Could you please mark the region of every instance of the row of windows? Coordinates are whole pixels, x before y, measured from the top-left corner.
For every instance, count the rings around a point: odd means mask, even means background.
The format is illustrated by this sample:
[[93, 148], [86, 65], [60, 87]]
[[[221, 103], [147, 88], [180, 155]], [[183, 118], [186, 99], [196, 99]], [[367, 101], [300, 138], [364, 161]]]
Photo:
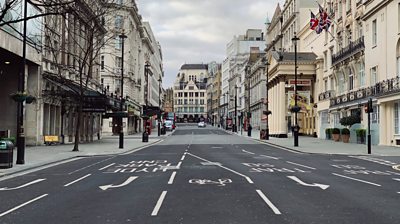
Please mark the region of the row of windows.
[[175, 108], [176, 112], [179, 113], [203, 113], [205, 111], [204, 107], [198, 107], [194, 108], [190, 107], [184, 107], [180, 108]]
[[179, 92], [174, 95], [177, 97], [197, 97], [201, 96], [199, 97], [204, 97], [205, 95], [205, 93], [203, 92], [188, 92], [190, 93], [186, 92]]
[[176, 101], [175, 99], [175, 104], [178, 105], [188, 105], [186, 104], [193, 105], [199, 105], [197, 104], [203, 105], [205, 104], [205, 100], [203, 99], [200, 100], [196, 99], [188, 99], [190, 100], [186, 99], [182, 100], [183, 99], [177, 99]]

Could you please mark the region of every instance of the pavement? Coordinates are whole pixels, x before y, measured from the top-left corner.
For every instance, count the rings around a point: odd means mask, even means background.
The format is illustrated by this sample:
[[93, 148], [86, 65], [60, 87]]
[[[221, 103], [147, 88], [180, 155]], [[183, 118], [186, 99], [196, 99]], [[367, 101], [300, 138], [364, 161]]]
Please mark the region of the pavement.
[[[251, 138], [258, 141], [270, 144], [287, 148], [293, 150], [301, 152], [310, 153], [325, 154], [348, 155], [368, 155], [367, 146], [366, 144], [345, 143], [341, 142], [336, 142], [332, 140], [327, 140], [313, 137], [305, 136], [299, 136], [299, 146], [294, 148], [294, 140], [292, 136], [290, 136], [287, 138], [278, 138], [270, 137], [270, 140], [259, 140], [260, 132], [261, 131], [253, 129]], [[375, 145], [371, 145], [371, 151], [372, 151], [371, 155], [384, 156], [400, 156], [400, 147], [389, 146]], [[247, 134], [244, 130], [242, 134], [240, 131], [236, 134], [248, 138]], [[228, 133], [232, 133], [231, 131], [227, 131]]]
[[25, 152], [25, 164], [19, 165], [15, 163], [17, 156], [17, 149], [14, 149], [14, 163], [12, 168], [4, 169], [0, 169], [0, 177], [6, 176], [21, 172], [35, 168], [44, 166], [58, 162], [80, 157], [86, 157], [101, 156], [122, 154], [139, 148], [157, 143], [174, 133], [167, 131], [166, 135], [158, 137], [157, 129], [153, 129], [148, 142], [142, 142], [142, 133], [138, 133], [133, 135], [124, 135], [124, 148], [119, 150], [119, 136], [103, 136], [102, 139], [87, 143], [79, 143], [79, 152], [73, 152], [73, 143], [69, 143], [61, 145], [39, 146], [27, 146]]

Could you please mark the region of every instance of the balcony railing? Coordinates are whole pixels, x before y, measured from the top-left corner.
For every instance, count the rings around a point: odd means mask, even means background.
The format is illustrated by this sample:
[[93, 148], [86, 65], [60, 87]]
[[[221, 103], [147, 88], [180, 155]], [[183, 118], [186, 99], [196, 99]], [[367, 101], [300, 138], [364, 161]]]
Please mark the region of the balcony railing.
[[349, 45], [344, 48], [343, 48], [337, 52], [338, 53], [332, 55], [332, 65], [334, 66], [339, 63], [349, 58], [359, 52], [363, 51], [365, 48], [364, 41], [364, 37], [360, 37], [360, 38], [353, 42], [352, 40]]
[[330, 106], [335, 106], [343, 104], [357, 100], [364, 99], [372, 96], [377, 97], [393, 94], [396, 94], [400, 92], [400, 77], [396, 77], [391, 79], [385, 80], [376, 84], [373, 86], [361, 89], [354, 91], [348, 93], [337, 97], [331, 98], [330, 102]]
[[333, 90], [329, 90], [320, 94], [319, 95], [319, 101], [327, 100], [333, 97], [335, 97], [335, 91]]

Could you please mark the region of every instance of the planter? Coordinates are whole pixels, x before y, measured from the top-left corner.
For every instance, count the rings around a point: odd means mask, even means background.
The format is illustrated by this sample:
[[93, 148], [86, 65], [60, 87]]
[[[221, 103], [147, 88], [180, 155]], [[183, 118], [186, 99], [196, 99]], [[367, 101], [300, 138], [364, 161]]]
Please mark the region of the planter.
[[349, 143], [350, 135], [346, 134], [342, 134], [342, 139], [344, 143]]
[[326, 140], [331, 140], [332, 138], [331, 133], [326, 133]]
[[357, 136], [357, 143], [360, 144], [365, 144], [365, 137], [363, 136]]
[[340, 140], [340, 134], [332, 134], [333, 140], [337, 142]]

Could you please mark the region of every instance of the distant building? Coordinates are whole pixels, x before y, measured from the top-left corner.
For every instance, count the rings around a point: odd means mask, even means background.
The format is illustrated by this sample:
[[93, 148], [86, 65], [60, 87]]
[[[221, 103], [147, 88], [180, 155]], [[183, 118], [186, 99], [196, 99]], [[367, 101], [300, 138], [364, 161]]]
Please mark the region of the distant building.
[[217, 62], [213, 62], [208, 64], [208, 75], [209, 73], [207, 84], [207, 107], [209, 122], [216, 125], [220, 123], [220, 117], [219, 108], [220, 102], [219, 102], [221, 94], [221, 64], [215, 63]]
[[164, 112], [174, 112], [174, 97], [173, 88], [169, 88], [165, 90], [164, 95], [164, 104], [163, 106]]
[[175, 80], [173, 93], [175, 102], [174, 103], [174, 111], [177, 116], [178, 122], [196, 122], [207, 119], [207, 93], [206, 95], [207, 88], [208, 68], [208, 64], [183, 64]]

